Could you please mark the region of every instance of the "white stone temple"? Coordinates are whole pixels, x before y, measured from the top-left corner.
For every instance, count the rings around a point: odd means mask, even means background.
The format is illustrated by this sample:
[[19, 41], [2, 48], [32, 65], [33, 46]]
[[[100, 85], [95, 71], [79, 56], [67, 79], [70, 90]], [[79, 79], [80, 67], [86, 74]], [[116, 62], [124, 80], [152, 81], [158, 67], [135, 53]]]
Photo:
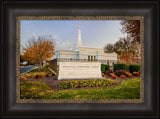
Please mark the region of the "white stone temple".
[[[104, 61], [117, 61], [117, 54], [115, 52], [111, 53], [104, 53], [104, 49], [102, 48], [93, 48], [85, 47], [82, 42], [81, 35], [80, 25], [79, 24], [78, 38], [77, 45], [75, 50], [58, 50], [55, 55], [51, 58], [51, 60], [58, 59], [65, 59], [74, 60], [95, 61], [101, 61], [102, 64], [103, 62]], [[59, 60], [57, 60], [57, 65], [59, 65]]]

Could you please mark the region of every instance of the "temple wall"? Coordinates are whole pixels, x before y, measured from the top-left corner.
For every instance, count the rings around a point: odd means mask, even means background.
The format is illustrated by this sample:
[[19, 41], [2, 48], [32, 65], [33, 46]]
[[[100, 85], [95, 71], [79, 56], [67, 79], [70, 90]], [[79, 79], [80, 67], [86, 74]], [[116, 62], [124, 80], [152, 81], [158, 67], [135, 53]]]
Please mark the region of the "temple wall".
[[78, 59], [78, 52], [72, 51], [60, 51], [60, 58], [67, 59]]

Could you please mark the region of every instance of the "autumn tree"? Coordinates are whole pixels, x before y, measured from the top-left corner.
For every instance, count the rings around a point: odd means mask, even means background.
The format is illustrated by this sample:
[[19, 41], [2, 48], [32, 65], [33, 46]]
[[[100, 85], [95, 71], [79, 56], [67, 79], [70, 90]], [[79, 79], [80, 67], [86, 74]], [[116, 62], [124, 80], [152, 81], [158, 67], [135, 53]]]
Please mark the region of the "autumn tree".
[[43, 61], [47, 59], [45, 58], [51, 58], [55, 53], [55, 48], [56, 42], [55, 44], [55, 39], [54, 39], [50, 36], [40, 36], [36, 39], [37, 38], [33, 37], [24, 45], [23, 50], [24, 54], [23, 52], [23, 57], [25, 60], [30, 62], [34, 64], [38, 64], [38, 68], [40, 71]]
[[123, 32], [121, 33], [127, 33], [127, 37], [131, 40], [133, 41], [131, 42], [136, 42], [140, 43], [140, 20], [122, 20], [121, 23], [122, 27], [121, 31]]
[[121, 61], [130, 62], [132, 59], [133, 61], [135, 57], [138, 53], [139, 55], [139, 44], [136, 43], [138, 42], [133, 42], [129, 39], [125, 38], [120, 38], [120, 40], [115, 43], [114, 46], [115, 52], [118, 54], [120, 54], [120, 57]]
[[107, 44], [104, 48], [104, 52], [106, 53], [110, 53], [114, 52], [114, 45], [112, 44]]

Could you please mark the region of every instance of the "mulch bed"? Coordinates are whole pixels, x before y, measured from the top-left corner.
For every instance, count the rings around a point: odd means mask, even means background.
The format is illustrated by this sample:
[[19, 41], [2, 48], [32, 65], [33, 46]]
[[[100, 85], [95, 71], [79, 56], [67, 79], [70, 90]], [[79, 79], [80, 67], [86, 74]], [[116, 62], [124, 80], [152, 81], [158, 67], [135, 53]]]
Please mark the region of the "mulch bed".
[[[57, 77], [51, 76], [50, 77], [46, 77], [37, 79], [30, 78], [22, 82], [28, 81], [39, 82], [45, 83], [46, 84], [54, 90], [66, 90], [81, 89], [92, 89], [95, 88], [93, 89], [103, 88], [101, 87], [85, 87], [77, 88], [63, 89], [58, 87], [58, 84], [63, 81], [65, 80], [57, 80]], [[130, 77], [132, 78], [120, 79], [122, 78], [114, 79], [110, 77], [104, 77], [110, 79], [117, 81], [116, 82], [118, 83], [116, 85], [112, 85], [112, 86], [106, 88], [114, 87], [118, 85], [120, 85], [123, 80], [129, 80], [127, 79], [137, 78], [134, 76]]]

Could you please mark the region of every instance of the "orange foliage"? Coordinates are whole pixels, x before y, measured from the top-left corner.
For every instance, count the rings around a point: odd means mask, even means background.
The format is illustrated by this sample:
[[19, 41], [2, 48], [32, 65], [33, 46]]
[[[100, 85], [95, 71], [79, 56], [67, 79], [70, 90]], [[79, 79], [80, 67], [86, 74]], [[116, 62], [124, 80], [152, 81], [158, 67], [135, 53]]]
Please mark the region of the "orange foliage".
[[132, 59], [130, 54], [121, 54], [120, 56], [120, 60], [125, 62], [128, 63], [132, 60], [130, 59]]
[[117, 79], [117, 77], [114, 73], [110, 73], [110, 74], [113, 79]]
[[104, 73], [100, 74], [103, 76], [101, 77], [105, 77]]
[[128, 77], [132, 77], [132, 74], [128, 72], [126, 72], [126, 74]]
[[127, 77], [124, 75], [120, 75], [120, 78], [125, 79]]
[[133, 72], [134, 75], [138, 77], [140, 76], [140, 72]]
[[55, 44], [56, 46], [54, 39], [44, 37], [40, 37], [36, 40], [37, 39], [33, 38], [29, 41], [28, 42], [23, 49], [24, 50], [23, 59], [32, 63], [35, 64], [35, 63], [38, 64], [39, 68], [41, 68], [42, 62], [47, 58], [51, 58], [55, 53]]

